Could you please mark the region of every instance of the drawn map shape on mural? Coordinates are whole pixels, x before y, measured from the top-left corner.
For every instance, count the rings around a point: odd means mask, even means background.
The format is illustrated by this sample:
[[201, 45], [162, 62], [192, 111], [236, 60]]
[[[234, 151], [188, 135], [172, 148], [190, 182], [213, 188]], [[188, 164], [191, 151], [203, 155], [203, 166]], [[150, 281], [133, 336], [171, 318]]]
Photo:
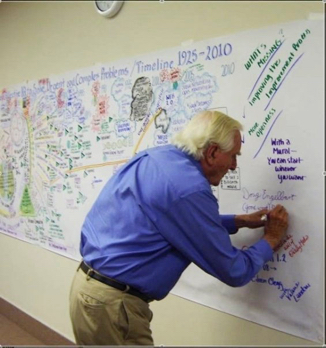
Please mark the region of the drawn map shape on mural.
[[171, 120], [170, 116], [169, 118], [168, 116], [165, 109], [161, 109], [163, 110], [155, 117], [155, 127], [157, 128], [161, 128], [161, 131], [165, 134], [167, 133]]

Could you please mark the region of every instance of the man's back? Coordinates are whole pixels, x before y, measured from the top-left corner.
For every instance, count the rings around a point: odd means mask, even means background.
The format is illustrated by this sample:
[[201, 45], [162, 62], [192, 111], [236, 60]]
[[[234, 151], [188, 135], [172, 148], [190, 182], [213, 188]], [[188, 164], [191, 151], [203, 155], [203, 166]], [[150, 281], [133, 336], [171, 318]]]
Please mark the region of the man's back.
[[[146, 294], [156, 298], [165, 296], [167, 291], [172, 287], [190, 261], [172, 247], [168, 240], [168, 236], [160, 234], [162, 230], [158, 225], [162, 224], [166, 213], [179, 199], [201, 190], [210, 194], [210, 186], [202, 173], [199, 162], [169, 144], [168, 146], [153, 148], [138, 154], [119, 170], [106, 185], [86, 218], [82, 231], [81, 253], [86, 263], [103, 274], [135, 287]], [[151, 277], [153, 272], [161, 274], [153, 285]]]

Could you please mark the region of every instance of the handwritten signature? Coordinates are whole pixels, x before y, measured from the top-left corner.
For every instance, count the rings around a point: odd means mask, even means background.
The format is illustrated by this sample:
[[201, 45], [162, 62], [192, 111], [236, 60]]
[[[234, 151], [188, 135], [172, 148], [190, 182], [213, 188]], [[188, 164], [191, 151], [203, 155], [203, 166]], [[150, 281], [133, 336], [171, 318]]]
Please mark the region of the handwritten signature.
[[290, 301], [294, 300], [295, 302], [299, 302], [302, 297], [311, 286], [309, 283], [308, 283], [304, 285], [300, 285], [300, 282], [295, 282], [294, 286], [290, 288], [285, 287], [282, 281], [277, 280], [273, 277], [270, 277], [267, 279], [259, 277], [259, 275], [256, 275], [252, 280], [252, 282], [255, 282], [268, 285], [277, 288], [281, 293], [282, 294], [278, 297], [281, 299], [287, 298]]

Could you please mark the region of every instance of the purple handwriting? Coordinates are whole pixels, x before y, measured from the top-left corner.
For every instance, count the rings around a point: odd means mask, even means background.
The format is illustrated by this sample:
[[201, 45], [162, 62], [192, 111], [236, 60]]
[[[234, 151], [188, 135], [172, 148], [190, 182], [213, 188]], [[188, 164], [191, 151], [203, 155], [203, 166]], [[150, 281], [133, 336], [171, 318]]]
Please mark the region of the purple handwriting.
[[252, 280], [252, 282], [260, 283], [261, 284], [265, 284], [274, 288], [275, 288], [281, 292], [279, 298], [283, 300], [284, 299], [286, 299], [290, 301], [294, 300], [295, 302], [299, 302], [303, 296], [311, 286], [309, 283], [308, 283], [304, 285], [300, 285], [300, 282], [295, 282], [294, 286], [293, 286], [289, 288], [285, 287], [282, 281], [277, 280], [273, 277], [269, 277], [268, 279], [264, 278], [262, 278], [258, 275], [256, 275]]

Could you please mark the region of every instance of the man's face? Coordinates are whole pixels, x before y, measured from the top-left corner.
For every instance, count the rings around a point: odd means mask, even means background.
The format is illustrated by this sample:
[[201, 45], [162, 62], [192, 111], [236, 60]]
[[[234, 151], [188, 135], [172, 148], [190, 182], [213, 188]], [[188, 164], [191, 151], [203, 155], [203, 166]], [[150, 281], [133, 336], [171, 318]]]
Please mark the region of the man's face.
[[235, 170], [237, 166], [237, 156], [240, 155], [241, 145], [241, 135], [239, 131], [236, 131], [234, 138], [234, 145], [232, 149], [227, 152], [222, 152], [219, 148], [214, 152], [212, 152], [212, 156], [210, 169], [207, 173], [207, 178], [212, 186], [219, 186], [221, 180], [224, 176], [229, 170]]

